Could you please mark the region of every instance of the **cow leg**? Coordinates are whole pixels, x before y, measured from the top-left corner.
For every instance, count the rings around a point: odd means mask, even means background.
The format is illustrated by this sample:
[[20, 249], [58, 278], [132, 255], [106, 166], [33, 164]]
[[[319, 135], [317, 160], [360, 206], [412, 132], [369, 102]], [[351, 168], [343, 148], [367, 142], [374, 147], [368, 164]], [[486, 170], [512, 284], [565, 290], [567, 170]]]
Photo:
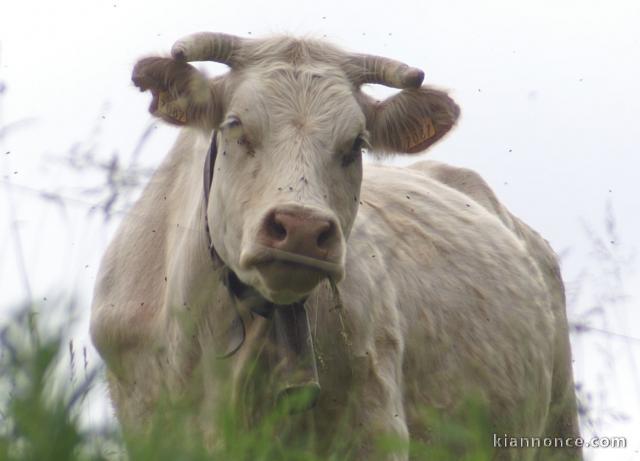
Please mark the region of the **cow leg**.
[[[356, 359], [354, 368], [355, 386], [353, 396], [355, 408], [357, 432], [361, 434], [362, 439], [357, 450], [356, 460], [381, 459], [388, 461], [408, 461], [409, 435], [403, 404], [402, 385], [402, 358], [398, 347], [385, 347], [367, 351], [364, 356]], [[386, 440], [388, 446], [394, 446], [393, 451], [388, 453], [383, 457], [371, 455], [379, 453], [381, 446]]]

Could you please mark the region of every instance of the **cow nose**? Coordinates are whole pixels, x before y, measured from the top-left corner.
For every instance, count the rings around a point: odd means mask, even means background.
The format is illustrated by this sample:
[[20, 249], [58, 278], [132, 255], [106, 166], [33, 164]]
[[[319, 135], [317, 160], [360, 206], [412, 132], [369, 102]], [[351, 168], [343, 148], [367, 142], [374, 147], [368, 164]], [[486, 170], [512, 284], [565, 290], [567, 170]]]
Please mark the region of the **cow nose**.
[[335, 220], [322, 214], [298, 210], [277, 209], [271, 211], [263, 222], [260, 232], [260, 240], [265, 245], [283, 251], [322, 260], [326, 260], [330, 252], [338, 242], [339, 238]]

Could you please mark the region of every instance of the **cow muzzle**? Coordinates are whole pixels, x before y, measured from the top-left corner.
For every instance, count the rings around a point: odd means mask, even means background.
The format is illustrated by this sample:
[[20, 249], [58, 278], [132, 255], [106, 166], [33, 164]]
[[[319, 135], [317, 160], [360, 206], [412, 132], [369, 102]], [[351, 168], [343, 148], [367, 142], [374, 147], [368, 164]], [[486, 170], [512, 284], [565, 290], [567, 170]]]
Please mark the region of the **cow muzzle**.
[[241, 255], [240, 265], [246, 269], [253, 267], [257, 270], [270, 298], [278, 302], [293, 302], [308, 294], [323, 278], [342, 279], [344, 270], [344, 238], [336, 218], [331, 214], [312, 208], [293, 204], [274, 207], [265, 214], [259, 225], [254, 245]]

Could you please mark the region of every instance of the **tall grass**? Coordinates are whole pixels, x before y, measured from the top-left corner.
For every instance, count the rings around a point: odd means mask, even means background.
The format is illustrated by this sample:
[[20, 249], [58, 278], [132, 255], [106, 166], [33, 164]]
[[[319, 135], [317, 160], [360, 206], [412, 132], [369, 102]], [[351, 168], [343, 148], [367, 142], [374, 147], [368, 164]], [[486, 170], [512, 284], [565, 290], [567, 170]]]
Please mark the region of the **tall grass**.
[[96, 377], [96, 371], [90, 372], [80, 385], [74, 389], [64, 386], [55, 386], [55, 367], [64, 350], [61, 335], [46, 335], [41, 332], [31, 305], [26, 305], [17, 310], [12, 321], [0, 329], [0, 370], [0, 460], [89, 460], [106, 458], [89, 454], [87, 441], [92, 437], [79, 426], [77, 414], [83, 399]]
[[[193, 424], [193, 409], [188, 402], [165, 401], [159, 407], [148, 432], [142, 433], [129, 432], [124, 435], [114, 427], [84, 427], [79, 416], [88, 402], [85, 398], [91, 387], [102, 379], [101, 368], [87, 369], [87, 365], [64, 338], [64, 332], [48, 333], [41, 328], [31, 305], [27, 304], [18, 309], [11, 322], [0, 330], [0, 453], [0, 461], [89, 461], [106, 460], [165, 461], [236, 460], [257, 461], [338, 461], [351, 459], [359, 439], [357, 431], [347, 427], [338, 430], [330, 452], [318, 454], [313, 432], [288, 431], [295, 428], [296, 419], [291, 419], [290, 408], [302, 403], [291, 401], [269, 411], [257, 423], [247, 427], [243, 415], [230, 405], [211, 416], [217, 430], [217, 443], [213, 446], [206, 446]], [[438, 460], [487, 461], [491, 458], [489, 426], [484, 406], [471, 400], [461, 405], [462, 413], [452, 420], [431, 411], [424, 411], [425, 422], [431, 427], [431, 442], [427, 444], [413, 443], [410, 449], [416, 460]], [[368, 458], [372, 460], [387, 459], [390, 454], [408, 452], [408, 443], [392, 437], [381, 437]], [[84, 378], [75, 383], [66, 372], [61, 386], [55, 369], [63, 363], [71, 370], [84, 369]]]

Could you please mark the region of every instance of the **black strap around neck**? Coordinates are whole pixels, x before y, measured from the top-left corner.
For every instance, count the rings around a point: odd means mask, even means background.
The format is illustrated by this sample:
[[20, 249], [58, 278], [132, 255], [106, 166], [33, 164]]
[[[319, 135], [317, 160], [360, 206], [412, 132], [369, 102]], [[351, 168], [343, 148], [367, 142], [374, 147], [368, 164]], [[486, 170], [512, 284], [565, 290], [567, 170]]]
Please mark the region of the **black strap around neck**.
[[217, 133], [214, 129], [211, 142], [205, 161], [203, 172], [204, 207], [204, 217], [207, 242], [210, 254], [215, 266], [222, 264], [222, 260], [216, 251], [212, 241], [208, 221], [208, 206], [212, 183], [217, 152]]

